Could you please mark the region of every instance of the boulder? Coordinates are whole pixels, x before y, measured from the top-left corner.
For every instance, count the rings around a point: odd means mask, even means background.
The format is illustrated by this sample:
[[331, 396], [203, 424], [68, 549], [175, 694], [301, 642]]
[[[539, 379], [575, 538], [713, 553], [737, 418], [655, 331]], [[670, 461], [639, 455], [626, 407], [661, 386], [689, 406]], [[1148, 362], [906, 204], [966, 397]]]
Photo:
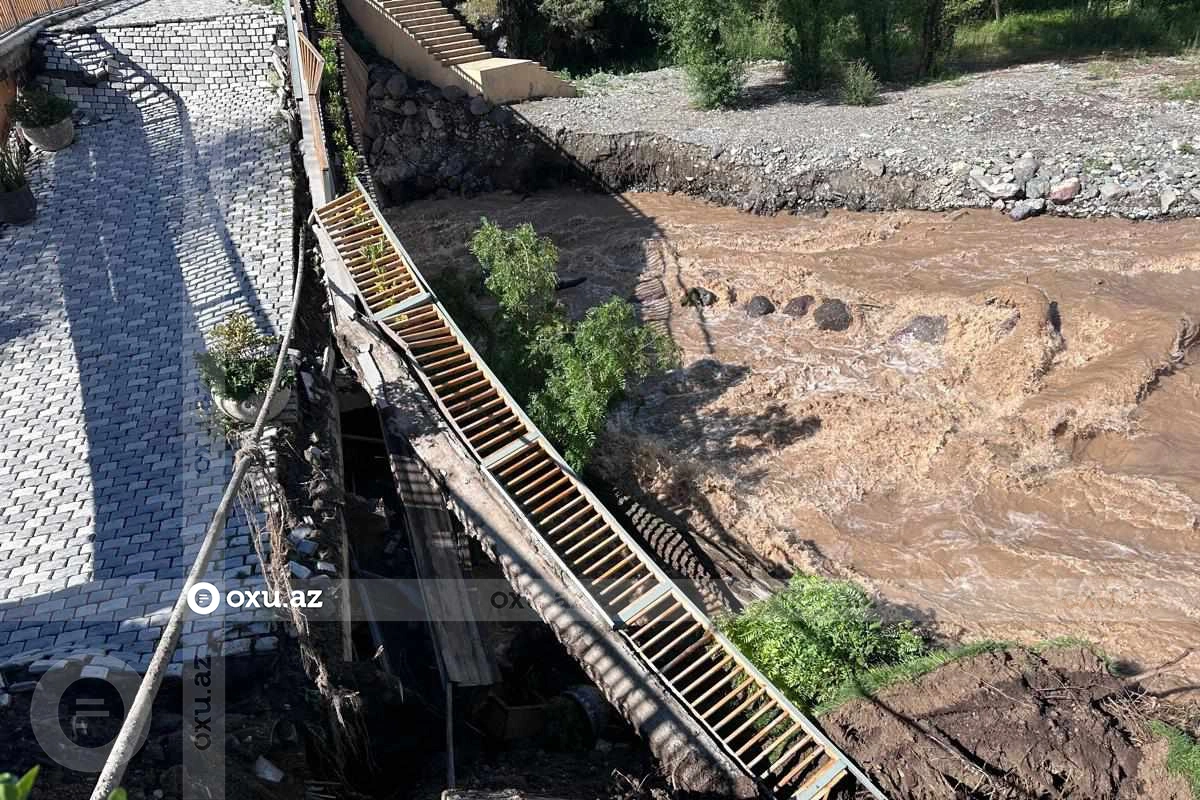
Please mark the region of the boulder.
[[717, 297], [713, 292], [701, 287], [693, 287], [687, 290], [682, 306], [694, 306], [705, 307], [713, 305], [717, 301]]
[[418, 105], [413, 100], [406, 100], [402, 105], [400, 110], [403, 115], [411, 117], [417, 115], [419, 111]]
[[469, 111], [473, 116], [480, 117], [487, 115], [492, 110], [492, 106], [483, 96], [476, 96], [472, 98], [469, 107]]
[[450, 84], [442, 88], [441, 93], [445, 100], [452, 102], [460, 100], [466, 96], [466, 91], [458, 85]]
[[444, 122], [442, 118], [435, 109], [430, 108], [426, 110], [427, 118], [431, 127], [436, 130], [440, 130], [444, 126]]
[[1049, 182], [1043, 178], [1035, 178], [1026, 182], [1024, 192], [1027, 199], [1034, 199], [1045, 198], [1049, 191]]
[[1040, 198], [1032, 200], [1022, 200], [1015, 203], [1009, 214], [1012, 220], [1016, 221], [1020, 221], [1039, 214], [1045, 210], [1046, 206], [1045, 200]]
[[1160, 195], [1160, 211], [1164, 214], [1168, 213], [1173, 205], [1179, 198], [1181, 194], [1173, 189], [1165, 189]]
[[883, 160], [872, 158], [861, 160], [860, 165], [863, 170], [875, 177], [881, 177], [885, 174], [886, 168]]
[[993, 182], [987, 175], [975, 176], [972, 179], [977, 188], [985, 192], [990, 197], [996, 200], [1014, 199], [1021, 191], [1021, 186], [1014, 182], [1001, 180]]
[[776, 308], [769, 298], [763, 295], [756, 295], [750, 299], [745, 308], [748, 316], [753, 317], [761, 317], [775, 312]]
[[913, 341], [929, 344], [939, 344], [944, 342], [947, 331], [947, 321], [944, 316], [918, 315], [911, 319], [892, 336], [892, 341], [896, 342]]
[[814, 312], [813, 319], [819, 329], [829, 331], [845, 331], [851, 326], [852, 316], [846, 303], [838, 299], [827, 299], [820, 304]]
[[377, 82], [371, 84], [370, 88], [368, 90], [368, 97], [377, 100], [383, 98], [387, 93], [386, 84]]
[[1102, 199], [1109, 202], [1118, 200], [1126, 196], [1127, 190], [1121, 185], [1117, 183], [1109, 182], [1100, 186], [1099, 190], [1099, 194]]
[[408, 81], [404, 75], [397, 73], [390, 77], [386, 84], [386, 91], [389, 96], [398, 100], [404, 98], [408, 90]]
[[1050, 186], [1049, 195], [1049, 199], [1056, 204], [1062, 204], [1069, 203], [1079, 195], [1081, 188], [1081, 180], [1075, 176]]
[[804, 295], [789, 300], [783, 309], [783, 314], [793, 317], [799, 318], [805, 316], [815, 301], [815, 298], [811, 295]]
[[1015, 182], [1020, 183], [1026, 183], [1035, 176], [1040, 165], [1036, 158], [1024, 156], [1016, 161], [1013, 165], [1012, 170]]

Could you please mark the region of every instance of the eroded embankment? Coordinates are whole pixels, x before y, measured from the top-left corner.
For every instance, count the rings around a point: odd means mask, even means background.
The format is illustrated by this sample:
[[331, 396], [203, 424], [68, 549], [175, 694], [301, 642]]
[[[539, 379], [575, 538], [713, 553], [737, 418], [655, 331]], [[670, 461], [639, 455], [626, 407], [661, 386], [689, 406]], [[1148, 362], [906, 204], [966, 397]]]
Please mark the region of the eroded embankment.
[[[856, 578], [875, 589], [897, 611], [949, 636], [1035, 639], [1072, 633], [1095, 639], [1116, 655], [1150, 666], [1200, 642], [1194, 599], [1200, 591], [1197, 533], [1200, 516], [1200, 390], [1188, 366], [1200, 309], [1200, 226], [1190, 222], [1150, 226], [1114, 221], [1033, 220], [1014, 238], [1012, 224], [989, 212], [756, 218], [666, 195], [601, 196], [559, 191], [517, 202], [505, 195], [411, 205], [391, 217], [401, 239], [428, 271], [469, 268], [466, 241], [484, 213], [507, 224], [529, 221], [560, 245], [563, 275], [589, 278], [561, 296], [576, 312], [614, 294], [644, 299], [643, 311], [666, 324], [683, 351], [683, 368], [646, 384], [618, 409], [598, 452], [597, 469], [624, 490], [648, 495], [683, 518], [698, 537], [731, 554], [746, 546], [776, 565]], [[812, 310], [833, 297], [846, 302], [851, 321], [846, 331], [821, 329]], [[1193, 684], [1200, 668], [1194, 656], [1155, 678], [1164, 686]], [[699, 308], [680, 305], [693, 286], [713, 291], [715, 304]], [[755, 318], [747, 302], [760, 294], [779, 310]]]

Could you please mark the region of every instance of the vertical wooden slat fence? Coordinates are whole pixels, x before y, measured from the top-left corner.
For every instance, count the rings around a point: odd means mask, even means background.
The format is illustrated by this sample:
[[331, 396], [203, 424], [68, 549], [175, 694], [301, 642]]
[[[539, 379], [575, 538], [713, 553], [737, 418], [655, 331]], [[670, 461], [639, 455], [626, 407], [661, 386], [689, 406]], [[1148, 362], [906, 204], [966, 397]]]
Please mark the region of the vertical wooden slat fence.
[[42, 15], [79, 5], [80, 0], [0, 0], [0, 35]]
[[303, 33], [298, 33], [301, 74], [312, 126], [314, 147], [319, 166], [323, 169], [328, 166], [328, 160], [323, 131], [324, 131], [321, 112], [320, 85], [324, 70], [325, 61], [320, 52]]
[[360, 300], [369, 315], [416, 368], [417, 375], [488, 479], [505, 492], [516, 512], [525, 518], [559, 571], [638, 654], [649, 674], [655, 675], [724, 751], [777, 800], [826, 800], [840, 786], [856, 785], [878, 800], [885, 798], [864, 773], [739, 652], [579, 479], [497, 379], [448, 314], [359, 183], [355, 190], [314, 211], [314, 216], [354, 282]]

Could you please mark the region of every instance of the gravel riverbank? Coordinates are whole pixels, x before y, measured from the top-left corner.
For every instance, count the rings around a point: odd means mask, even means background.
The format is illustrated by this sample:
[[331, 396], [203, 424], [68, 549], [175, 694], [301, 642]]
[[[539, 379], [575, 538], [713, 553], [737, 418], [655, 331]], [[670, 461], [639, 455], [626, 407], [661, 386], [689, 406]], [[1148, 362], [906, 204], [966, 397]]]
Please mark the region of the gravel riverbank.
[[[639, 188], [668, 188], [706, 196], [706, 176], [718, 172], [754, 182], [754, 199], [735, 203], [763, 212], [817, 206], [937, 209], [996, 206], [1019, 218], [1045, 212], [1072, 216], [1183, 217], [1200, 215], [1200, 102], [1168, 98], [1180, 87], [1200, 76], [1200, 61], [1177, 58], [1035, 64], [977, 73], [938, 83], [883, 93], [883, 103], [870, 107], [844, 106], [825, 96], [789, 92], [779, 63], [761, 63], [752, 67], [741, 107], [727, 111], [699, 111], [689, 105], [684, 77], [676, 68], [619, 77], [599, 76], [581, 82], [583, 97], [550, 99], [518, 105], [518, 113], [569, 152], [577, 155], [581, 139], [644, 147], [648, 141], [681, 145], [691, 163], [674, 165], [688, 173], [664, 180], [661, 168], [641, 177]], [[593, 169], [615, 154], [607, 143], [580, 159]], [[712, 199], [729, 199], [738, 193], [726, 180]], [[713, 164], [696, 164], [698, 154]]]

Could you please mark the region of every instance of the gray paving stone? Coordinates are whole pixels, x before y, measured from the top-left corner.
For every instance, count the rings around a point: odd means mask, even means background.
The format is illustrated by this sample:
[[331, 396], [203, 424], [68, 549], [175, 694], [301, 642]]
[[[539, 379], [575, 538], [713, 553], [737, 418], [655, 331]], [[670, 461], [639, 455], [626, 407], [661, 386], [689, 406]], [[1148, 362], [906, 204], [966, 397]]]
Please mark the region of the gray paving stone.
[[[81, 126], [72, 148], [41, 156], [31, 178], [40, 211], [33, 225], [0, 228], [0, 426], [0, 489], [7, 499], [0, 522], [0, 660], [45, 650], [45, 657], [106, 650], [144, 669], [230, 471], [230, 454], [196, 420], [193, 409], [204, 396], [193, 362], [207, 332], [231, 310], [246, 311], [267, 331], [278, 329], [290, 297], [291, 212], [290, 158], [273, 90], [262, 84], [281, 19], [262, 6], [226, 0], [122, 0], [43, 34], [38, 42], [56, 90], [78, 97], [80, 110], [94, 119], [110, 113], [113, 121]], [[225, 562], [241, 562], [242, 548], [217, 554], [216, 577], [225, 579]], [[83, 76], [109, 61], [112, 79], [88, 86]], [[235, 518], [227, 533], [242, 546], [248, 543], [245, 524]]]

